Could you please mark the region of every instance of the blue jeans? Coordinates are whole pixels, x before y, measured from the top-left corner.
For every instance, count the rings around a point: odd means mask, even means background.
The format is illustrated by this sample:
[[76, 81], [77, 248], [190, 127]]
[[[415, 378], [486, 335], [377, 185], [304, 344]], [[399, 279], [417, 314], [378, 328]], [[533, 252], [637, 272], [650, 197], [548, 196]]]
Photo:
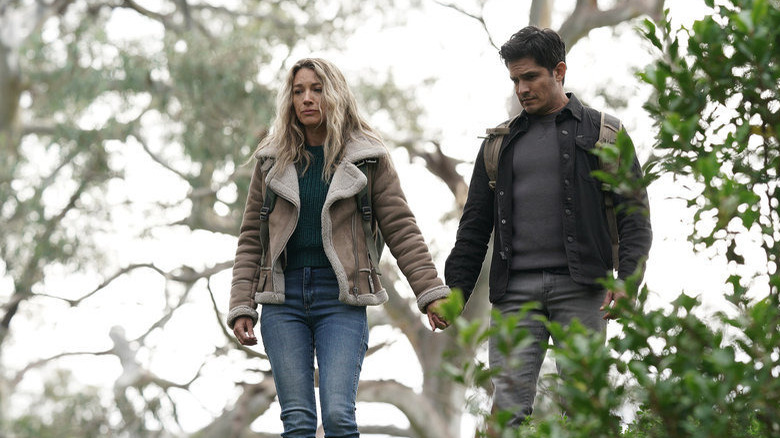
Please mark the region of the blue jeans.
[[319, 391], [325, 437], [359, 437], [355, 416], [355, 406], [359, 377], [368, 342], [368, 326], [365, 307], [347, 305], [338, 301], [339, 289], [335, 275], [331, 268], [311, 268], [305, 267], [285, 273], [285, 304], [263, 304], [261, 314], [261, 334], [266, 353], [270, 361], [280, 404], [285, 438], [314, 438], [317, 426], [314, 373], [315, 353], [319, 370]]
[[526, 317], [518, 321], [517, 330], [527, 329], [532, 339], [531, 344], [512, 353], [511, 363], [518, 363], [518, 367], [507, 367], [507, 358], [500, 353], [492, 338], [489, 342], [489, 356], [490, 366], [501, 368], [493, 380], [494, 389], [493, 404], [493, 411], [507, 410], [514, 414], [509, 424], [515, 426], [520, 424], [532, 413], [538, 379], [550, 334], [542, 322], [534, 319], [540, 315], [547, 320], [566, 326], [575, 318], [585, 327], [597, 333], [606, 334], [606, 322], [603, 318], [604, 312], [599, 310], [605, 296], [605, 290], [600, 286], [588, 286], [574, 282], [568, 274], [560, 274], [544, 271], [517, 271], [511, 273], [506, 294], [492, 306], [505, 317], [517, 314], [523, 305], [530, 302], [538, 302], [542, 306], [537, 310], [529, 311]]

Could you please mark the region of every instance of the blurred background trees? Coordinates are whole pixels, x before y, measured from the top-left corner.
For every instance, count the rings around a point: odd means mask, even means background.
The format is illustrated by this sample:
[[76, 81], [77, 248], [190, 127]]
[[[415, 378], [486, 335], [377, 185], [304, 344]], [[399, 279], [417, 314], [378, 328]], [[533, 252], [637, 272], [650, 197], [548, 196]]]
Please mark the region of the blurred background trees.
[[[276, 424], [273, 381], [262, 350], [238, 347], [224, 325], [230, 268], [251, 166], [245, 164], [271, 121], [278, 77], [291, 62], [312, 52], [335, 53], [362, 27], [402, 28], [408, 15], [421, 8], [459, 14], [464, 26], [483, 26], [486, 47], [509, 36], [495, 34], [485, 16], [491, 2], [359, 1], [302, 0], [281, 1], [1, 0], [0, 5], [0, 325], [0, 436], [275, 436], [249, 429], [256, 418], [264, 415]], [[385, 267], [391, 302], [371, 312], [372, 336], [370, 355], [410, 369], [418, 376], [402, 380], [369, 374], [360, 385], [359, 398], [388, 422], [361, 422], [362, 432], [404, 437], [458, 437], [466, 390], [439, 372], [444, 352], [457, 344], [453, 333], [431, 334], [423, 324], [410, 292], [392, 267]], [[447, 211], [435, 213], [452, 231], [465, 197], [469, 164], [478, 145], [473, 137], [453, 155], [431, 125], [417, 87], [398, 86], [388, 65], [362, 65], [360, 74], [345, 68], [365, 111], [383, 132], [395, 157], [408, 157], [413, 172], [425, 174], [452, 198]], [[664, 1], [561, 2], [536, 0], [511, 25], [513, 31], [529, 23], [557, 28], [573, 48], [593, 28], [623, 24], [643, 15], [659, 20]], [[465, 316], [483, 321], [488, 310], [482, 283]], [[466, 86], [479, 89], [484, 81], [475, 77]], [[435, 248], [440, 263], [450, 248]], [[432, 86], [428, 78], [420, 78], [419, 89]], [[455, 29], [434, 29], [445, 37]]]

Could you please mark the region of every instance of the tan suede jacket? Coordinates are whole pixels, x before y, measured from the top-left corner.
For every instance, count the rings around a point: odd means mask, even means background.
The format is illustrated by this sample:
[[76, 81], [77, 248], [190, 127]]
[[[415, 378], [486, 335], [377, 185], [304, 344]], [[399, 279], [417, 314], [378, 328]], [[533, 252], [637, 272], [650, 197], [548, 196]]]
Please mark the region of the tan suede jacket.
[[[355, 197], [367, 183], [366, 175], [353, 163], [370, 158], [377, 159], [372, 185], [372, 206], [385, 242], [417, 298], [418, 309], [423, 313], [429, 303], [449, 295], [450, 291], [439, 277], [430, 253], [404, 195], [396, 172], [385, 147], [375, 140], [362, 136], [356, 136], [346, 146], [345, 156], [334, 172], [323, 208], [322, 219], [322, 237], [324, 249], [338, 280], [341, 302], [357, 306], [379, 305], [387, 301], [388, 295], [371, 263]], [[280, 304], [284, 302], [284, 251], [297, 223], [300, 207], [298, 177], [293, 165], [283, 169], [274, 166], [275, 149], [266, 148], [256, 153], [257, 162], [252, 178], [239, 236], [234, 266], [227, 324], [232, 328], [234, 321], [241, 316], [249, 316], [256, 325], [258, 319], [257, 304]], [[269, 217], [270, 246], [264, 267], [260, 265], [259, 213], [267, 186], [272, 188], [277, 195], [275, 207]]]

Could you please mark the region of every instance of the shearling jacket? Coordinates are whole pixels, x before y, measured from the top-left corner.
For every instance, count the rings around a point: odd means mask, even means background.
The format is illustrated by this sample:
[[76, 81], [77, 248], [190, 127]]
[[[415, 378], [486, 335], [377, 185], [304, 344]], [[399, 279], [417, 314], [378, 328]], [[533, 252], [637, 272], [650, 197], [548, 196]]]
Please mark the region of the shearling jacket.
[[[368, 173], [373, 179], [371, 187], [372, 204], [379, 228], [389, 249], [416, 296], [418, 308], [424, 312], [428, 304], [449, 294], [449, 289], [439, 277], [430, 253], [404, 195], [396, 172], [385, 147], [377, 141], [358, 134], [347, 143], [344, 157], [335, 169], [322, 210], [322, 235], [323, 247], [338, 280], [340, 301], [350, 305], [379, 305], [387, 301], [388, 295], [370, 258], [355, 197], [367, 183], [367, 176], [354, 164], [367, 159], [376, 159], [375, 169]], [[298, 177], [294, 164], [283, 168], [274, 165], [276, 152], [272, 146], [258, 151], [255, 156], [257, 160], [251, 182], [239, 236], [234, 266], [227, 323], [231, 328], [238, 317], [249, 316], [256, 325], [258, 319], [257, 304], [283, 304], [285, 292], [284, 271], [286, 245], [296, 226], [300, 209]], [[269, 250], [262, 265], [259, 232], [259, 216], [267, 186], [278, 195], [275, 206], [269, 217]]]

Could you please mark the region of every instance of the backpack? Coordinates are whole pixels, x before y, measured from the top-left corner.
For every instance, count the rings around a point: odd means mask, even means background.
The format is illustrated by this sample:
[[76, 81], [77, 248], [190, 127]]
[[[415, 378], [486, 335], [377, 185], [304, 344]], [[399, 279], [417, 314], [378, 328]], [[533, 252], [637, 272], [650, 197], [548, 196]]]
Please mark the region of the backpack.
[[[363, 172], [367, 179], [367, 183], [356, 196], [357, 207], [362, 219], [362, 227], [366, 237], [366, 242], [371, 260], [373, 261], [376, 272], [379, 274], [379, 263], [384, 247], [384, 240], [379, 230], [378, 226], [374, 226], [375, 220], [371, 203], [372, 178], [374, 166], [378, 161], [375, 159], [364, 159], [354, 164]], [[273, 210], [275, 205], [277, 194], [267, 186], [263, 204], [259, 212], [260, 228], [260, 241], [262, 248], [261, 264], [265, 265], [265, 257], [270, 239], [269, 235], [268, 220], [270, 214]]]
[[[495, 191], [499, 153], [503, 139], [510, 131], [509, 125], [520, 116], [518, 115], [492, 128], [488, 128], [483, 153], [485, 168], [489, 181], [490, 188]], [[613, 261], [613, 269], [618, 270], [619, 259], [618, 255], [619, 239], [612, 191], [603, 189], [606, 218], [608, 225], [612, 249]], [[605, 144], [615, 144], [618, 132], [622, 129], [622, 123], [618, 118], [604, 112], [600, 112], [600, 122], [599, 137], [595, 147], [601, 147]], [[608, 171], [612, 168], [599, 157], [599, 167], [602, 170]]]

